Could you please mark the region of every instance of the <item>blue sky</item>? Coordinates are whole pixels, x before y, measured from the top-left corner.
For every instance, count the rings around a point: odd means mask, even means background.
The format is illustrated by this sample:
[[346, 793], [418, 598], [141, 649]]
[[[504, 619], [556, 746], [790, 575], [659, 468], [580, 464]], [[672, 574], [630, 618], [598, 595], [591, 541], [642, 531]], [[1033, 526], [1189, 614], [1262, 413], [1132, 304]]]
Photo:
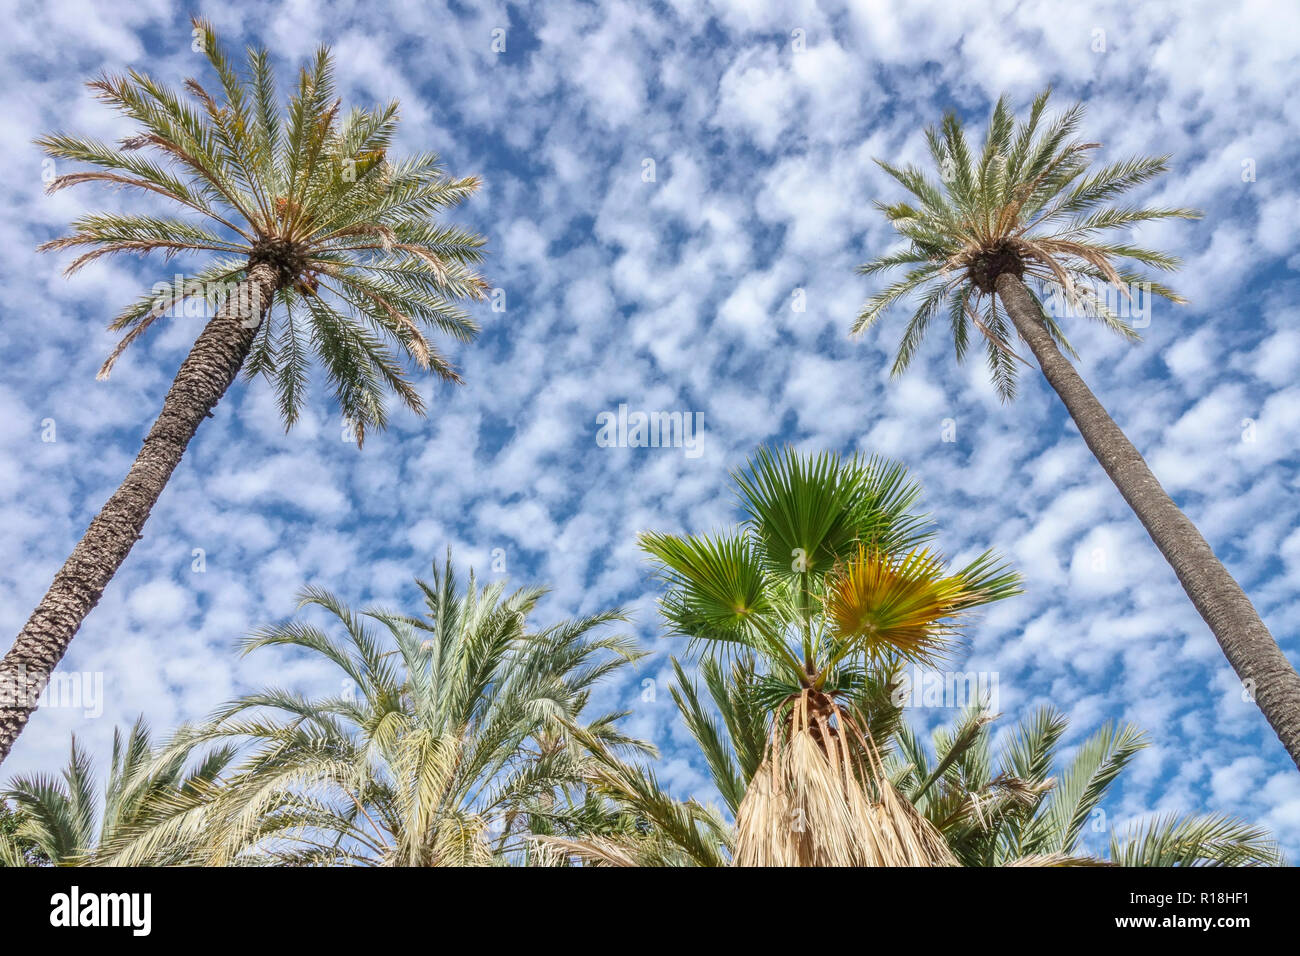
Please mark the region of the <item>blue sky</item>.
[[[198, 326], [176, 318], [125, 355], [107, 383], [93, 377], [114, 341], [104, 325], [125, 302], [186, 265], [104, 260], [70, 280], [33, 248], [81, 212], [139, 200], [81, 188], [45, 197], [35, 135], [58, 128], [114, 139], [127, 130], [81, 87], [95, 71], [135, 66], [176, 84], [206, 68], [191, 46], [189, 14], [207, 14], [228, 43], [265, 42], [287, 76], [321, 41], [334, 46], [346, 101], [402, 100], [404, 150], [436, 149], [452, 174], [481, 174], [486, 186], [453, 217], [489, 237], [488, 278], [505, 296], [505, 311], [477, 310], [485, 331], [473, 346], [446, 346], [465, 373], [466, 388], [426, 385], [430, 418], [401, 414], [357, 451], [322, 387], [288, 436], [263, 383], [238, 383], [199, 433], [128, 561], [74, 642], [63, 668], [104, 674], [104, 714], [91, 720], [74, 708], [41, 709], [4, 767], [6, 774], [61, 766], [72, 731], [103, 754], [113, 727], [143, 711], [159, 729], [202, 716], [236, 692], [271, 681], [325, 692], [315, 666], [287, 655], [236, 661], [231, 642], [255, 625], [287, 616], [300, 585], [325, 585], [353, 603], [412, 603], [411, 581], [447, 548], [488, 575], [497, 548], [513, 581], [550, 584], [543, 620], [625, 605], [652, 656], [607, 698], [630, 711], [628, 727], [663, 748], [662, 775], [677, 791], [704, 793], [706, 775], [667, 695], [669, 642], [658, 637], [652, 581], [634, 543], [637, 530], [705, 530], [734, 522], [726, 476], [763, 442], [899, 458], [923, 481], [944, 549], [956, 560], [995, 546], [1026, 575], [1026, 594], [986, 613], [970, 633], [962, 667], [998, 673], [1002, 728], [1045, 702], [1073, 715], [1069, 747], [1107, 719], [1134, 721], [1152, 735], [1106, 812], [1117, 827], [1144, 813], [1229, 811], [1272, 827], [1294, 858], [1300, 849], [1300, 779], [1162, 560], [1040, 378], [1026, 374], [1017, 403], [1001, 407], [978, 362], [960, 368], [938, 334], [899, 381], [886, 376], [902, 314], [858, 341], [846, 332], [873, 285], [852, 270], [894, 242], [871, 200], [899, 195], [871, 159], [919, 160], [922, 128], [953, 108], [978, 125], [1002, 91], [1021, 109], [1049, 81], [1063, 103], [1083, 98], [1102, 159], [1169, 151], [1173, 171], [1142, 194], [1154, 202], [1203, 208], [1205, 219], [1144, 229], [1141, 239], [1186, 260], [1175, 286], [1192, 300], [1181, 309], [1158, 302], [1142, 343], [1132, 347], [1086, 323], [1071, 330], [1085, 378], [1244, 586], [1293, 661], [1300, 659], [1300, 328], [1296, 322], [1300, 75], [1295, 55], [1300, 9], [1288, 3], [1133, 5], [1125, 3], [748, 3], [477, 5], [317, 3], [182, 5], [156, 0], [121, 6], [5, 1], [4, 230], [0, 394], [0, 619], [15, 634], [91, 517], [125, 473]], [[628, 407], [702, 414], [704, 450], [599, 447], [597, 415]], [[913, 710], [919, 727], [951, 721], [952, 710]]]

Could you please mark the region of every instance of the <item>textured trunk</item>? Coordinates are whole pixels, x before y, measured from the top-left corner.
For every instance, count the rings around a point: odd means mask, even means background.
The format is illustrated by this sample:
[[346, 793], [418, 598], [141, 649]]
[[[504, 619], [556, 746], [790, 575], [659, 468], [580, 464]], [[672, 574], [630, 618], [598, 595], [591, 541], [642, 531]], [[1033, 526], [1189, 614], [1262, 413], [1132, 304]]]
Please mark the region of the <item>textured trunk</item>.
[[1041, 307], [1020, 279], [1006, 272], [997, 278], [996, 290], [1019, 334], [1029, 346], [1051, 386], [1061, 398], [1087, 444], [1175, 572], [1196, 609], [1209, 626], [1227, 658], [1294, 761], [1300, 768], [1300, 677], [1281, 650], [1247, 596], [1215, 555], [1201, 534], [1166, 493], [1134, 446], [1117, 426], [1052, 339], [1039, 318]]
[[150, 513], [198, 427], [233, 382], [249, 351], [262, 313], [261, 304], [269, 304], [276, 285], [276, 273], [269, 265], [258, 264], [203, 329], [177, 374], [157, 418], [126, 478], [97, 514], [0, 664], [0, 762], [6, 758], [36, 706], [36, 700], [87, 614], [96, 606], [105, 588], [135, 544]]

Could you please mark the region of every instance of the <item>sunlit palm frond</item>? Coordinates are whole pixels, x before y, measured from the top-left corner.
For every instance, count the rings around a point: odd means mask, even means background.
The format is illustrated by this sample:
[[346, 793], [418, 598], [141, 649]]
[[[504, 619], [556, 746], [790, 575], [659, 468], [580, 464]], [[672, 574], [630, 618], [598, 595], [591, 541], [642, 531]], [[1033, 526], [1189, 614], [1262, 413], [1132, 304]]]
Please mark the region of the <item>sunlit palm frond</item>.
[[[1046, 121], [1050, 89], [1038, 94], [1024, 118], [1017, 124], [1005, 97], [998, 100], [990, 116], [982, 148], [976, 153], [968, 143], [962, 122], [953, 113], [924, 133], [937, 179], [917, 168], [878, 161], [881, 168], [913, 197], [914, 203], [876, 203], [904, 244], [859, 267], [859, 274], [870, 276], [905, 267], [909, 271], [866, 301], [853, 327], [855, 336], [872, 327], [896, 304], [913, 299], [915, 308], [900, 341], [891, 373], [897, 376], [908, 368], [935, 315], [947, 312], [959, 361], [966, 355], [972, 327], [983, 337], [988, 370], [1001, 397], [1009, 402], [1015, 395], [1018, 359], [1009, 329], [996, 306], [995, 282], [1003, 272], [1056, 289], [1073, 313], [1093, 318], [1130, 340], [1138, 333], [1107, 309], [1096, 307], [1097, 287], [1111, 286], [1128, 295], [1131, 284], [1144, 282], [1146, 292], [1179, 303], [1183, 298], [1143, 273], [1122, 266], [1125, 260], [1162, 271], [1175, 267], [1176, 258], [1130, 244], [1106, 241], [1106, 233], [1166, 219], [1199, 217], [1197, 210], [1159, 205], [1111, 205], [1118, 197], [1168, 171], [1168, 157], [1137, 157], [1094, 167], [1090, 158], [1099, 145], [1076, 138], [1084, 110], [1079, 103]], [[1067, 353], [1074, 352], [1059, 325], [1045, 311], [1041, 318]]]
[[274, 686], [245, 695], [218, 710], [210, 722], [185, 733], [185, 746], [213, 743], [238, 749], [240, 758], [218, 785], [202, 790], [200, 805], [177, 806], [154, 830], [138, 832], [115, 848], [114, 862], [134, 861], [166, 833], [184, 833], [202, 846], [202, 862], [223, 865], [256, 865], [264, 862], [363, 865], [484, 865], [526, 853], [528, 820], [566, 820], [591, 781], [591, 758], [586, 742], [611, 755], [647, 753], [654, 749], [618, 729], [619, 713], [591, 713], [592, 692], [642, 655], [631, 638], [606, 631], [623, 616], [615, 610], [529, 631], [526, 618], [544, 592], [532, 587], [506, 593], [504, 581], [481, 586], [472, 573], [462, 588], [449, 556], [429, 581], [416, 582], [425, 599], [424, 615], [404, 615], [380, 609], [355, 611], [328, 590], [308, 588], [300, 606], [326, 619], [325, 625], [298, 619], [258, 630], [241, 644], [245, 654], [277, 647], [308, 653], [335, 668], [342, 686], [338, 694], [311, 697]]
[[1020, 577], [1000, 563], [990, 551], [955, 573], [947, 573], [943, 560], [929, 549], [915, 548], [903, 554], [887, 554], [875, 544], [859, 543], [857, 552], [836, 567], [828, 577], [823, 598], [832, 633], [844, 647], [834, 663], [850, 652], [860, 652], [878, 664], [890, 657], [924, 664], [937, 660], [949, 649], [967, 613], [973, 608], [1020, 593]]
[[1179, 816], [1171, 814], [1154, 817], [1133, 826], [1123, 835], [1111, 834], [1109, 859], [1124, 866], [1282, 866], [1285, 861], [1275, 841], [1266, 830], [1223, 815], [1197, 816]]

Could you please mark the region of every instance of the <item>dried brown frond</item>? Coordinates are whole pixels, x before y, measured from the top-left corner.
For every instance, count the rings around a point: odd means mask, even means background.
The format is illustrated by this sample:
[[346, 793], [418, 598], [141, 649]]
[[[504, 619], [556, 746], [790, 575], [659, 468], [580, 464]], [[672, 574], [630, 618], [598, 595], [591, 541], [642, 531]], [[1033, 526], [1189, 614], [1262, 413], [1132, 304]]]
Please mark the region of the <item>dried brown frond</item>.
[[886, 776], [874, 744], [834, 702], [818, 693], [807, 689], [791, 702], [789, 721], [776, 720], [764, 760], [747, 791], [737, 814], [734, 863], [738, 866], [951, 866], [957, 863], [940, 834], [895, 789]]

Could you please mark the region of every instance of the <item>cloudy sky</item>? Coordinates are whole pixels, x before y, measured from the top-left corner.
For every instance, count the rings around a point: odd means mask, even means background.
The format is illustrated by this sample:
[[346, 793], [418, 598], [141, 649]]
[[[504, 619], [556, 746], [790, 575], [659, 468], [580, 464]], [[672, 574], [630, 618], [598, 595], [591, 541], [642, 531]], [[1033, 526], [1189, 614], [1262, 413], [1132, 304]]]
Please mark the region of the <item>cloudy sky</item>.
[[[1043, 85], [1088, 104], [1086, 127], [1107, 160], [1138, 152], [1171, 152], [1172, 171], [1143, 197], [1205, 210], [1205, 219], [1150, 228], [1141, 238], [1186, 260], [1176, 284], [1190, 306], [1157, 305], [1141, 344], [1132, 347], [1086, 323], [1072, 329], [1084, 376], [1240, 581], [1293, 661], [1300, 658], [1300, 326], [1296, 304], [1300, 8], [1284, 1], [1224, 4], [858, 2], [484, 5], [291, 3], [198, 5], [231, 44], [266, 43], [287, 76], [321, 42], [333, 45], [346, 100], [403, 102], [402, 148], [438, 150], [453, 174], [481, 174], [486, 186], [455, 218], [489, 238], [488, 275], [506, 307], [478, 309], [480, 341], [452, 348], [466, 387], [426, 386], [429, 419], [403, 414], [358, 452], [323, 387], [287, 436], [265, 385], [240, 381], [199, 432], [131, 556], [74, 642], [63, 669], [104, 675], [102, 716], [67, 707], [38, 711], [4, 771], [55, 770], [74, 731], [102, 754], [113, 726], [143, 712], [162, 730], [268, 680], [321, 691], [321, 675], [289, 655], [237, 661], [230, 645], [251, 627], [287, 616], [303, 583], [329, 587], [352, 603], [413, 604], [411, 584], [448, 546], [490, 578], [494, 548], [513, 581], [550, 584], [546, 620], [624, 604], [652, 657], [607, 699], [631, 711], [630, 728], [663, 748], [662, 776], [680, 793], [705, 793], [706, 776], [665, 692], [670, 641], [659, 637], [652, 582], [633, 540], [638, 530], [706, 530], [734, 522], [727, 475], [763, 442], [899, 458], [923, 481], [944, 550], [955, 559], [995, 546], [1025, 573], [1027, 593], [988, 612], [970, 633], [961, 666], [998, 674], [1002, 727], [1047, 702], [1073, 715], [1070, 747], [1107, 719], [1134, 721], [1153, 739], [1106, 808], [1117, 827], [1144, 813], [1229, 811], [1274, 828], [1294, 860], [1300, 851], [1300, 779], [1166, 566], [1040, 378], [1026, 376], [1017, 403], [1001, 407], [979, 364], [960, 367], [937, 335], [899, 381], [886, 374], [901, 315], [858, 341], [846, 334], [871, 285], [852, 270], [893, 242], [871, 200], [900, 198], [871, 159], [919, 160], [922, 128], [951, 108], [978, 125], [1003, 91], [1021, 109]], [[188, 6], [157, 0], [121, 5], [4, 0], [6, 112], [0, 122], [4, 305], [0, 331], [0, 622], [15, 635], [91, 517], [125, 473], [198, 326], [177, 318], [125, 356], [107, 383], [93, 377], [114, 341], [104, 325], [127, 301], [180, 267], [121, 258], [63, 280], [60, 258], [33, 251], [80, 212], [139, 200], [77, 188], [46, 198], [34, 136], [54, 128], [116, 139], [127, 130], [81, 87], [97, 70], [135, 67], [177, 84], [207, 67], [191, 46]], [[619, 408], [701, 414], [702, 454], [673, 449], [598, 446], [597, 415]], [[918, 727], [952, 720], [952, 710], [914, 709]]]

